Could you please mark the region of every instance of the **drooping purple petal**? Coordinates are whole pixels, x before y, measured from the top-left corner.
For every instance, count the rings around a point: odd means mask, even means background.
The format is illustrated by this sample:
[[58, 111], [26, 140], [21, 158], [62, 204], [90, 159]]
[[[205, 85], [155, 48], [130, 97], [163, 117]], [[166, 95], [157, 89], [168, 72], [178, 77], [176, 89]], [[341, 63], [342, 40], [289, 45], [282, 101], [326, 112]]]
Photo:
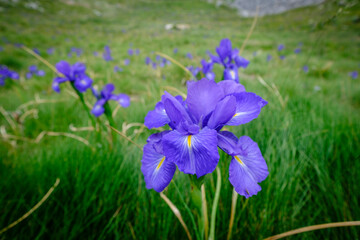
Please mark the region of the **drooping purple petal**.
[[184, 135], [179, 132], [175, 130], [167, 134], [163, 138], [163, 148], [165, 156], [167, 157], [169, 161], [174, 162], [178, 166], [179, 170], [187, 174], [196, 174], [198, 178], [206, 174], [213, 172], [215, 169], [219, 160], [219, 155], [217, 147], [217, 133], [215, 130], [204, 127], [198, 134], [192, 135]]
[[147, 189], [153, 189], [158, 192], [162, 191], [168, 186], [171, 181], [176, 170], [176, 165], [172, 162], [167, 159], [164, 155], [156, 151], [156, 149], [151, 141], [144, 146], [143, 153], [143, 157], [141, 161], [142, 165], [141, 170], [143, 174]]
[[234, 58], [234, 62], [235, 61], [237, 67], [240, 68], [240, 67], [245, 68], [247, 67], [250, 62], [250, 61], [238, 55]]
[[230, 155], [232, 155], [236, 154], [237, 150], [237, 145], [238, 139], [232, 132], [228, 131], [219, 131], [217, 137], [218, 135], [218, 147], [224, 151], [226, 153]]
[[111, 99], [114, 100], [115, 100], [124, 108], [126, 108], [130, 106], [130, 97], [128, 95], [121, 93], [122, 94], [114, 95], [113, 95]]
[[208, 114], [214, 110], [216, 105], [220, 99], [224, 98], [224, 93], [221, 87], [217, 85], [214, 81], [209, 80], [205, 79], [195, 82], [188, 82], [188, 93], [186, 101], [189, 110], [194, 117], [197, 122], [199, 122], [201, 118], [205, 118]]
[[52, 84], [52, 87], [54, 91], [59, 93], [60, 92], [60, 88], [59, 84], [70, 80], [66, 79], [68, 78], [60, 77], [55, 77]]
[[235, 98], [236, 96], [236, 112], [235, 114], [232, 118], [226, 125], [238, 125], [247, 123], [258, 117], [260, 113], [262, 107], [264, 107], [267, 103], [267, 101], [266, 101], [259, 96], [254, 93], [248, 92], [243, 92], [241, 93], [234, 94]]
[[234, 187], [236, 192], [246, 197], [247, 198], [257, 194], [262, 188], [257, 184], [267, 178], [268, 174], [268, 170], [267, 165], [256, 142], [253, 141], [250, 137], [246, 136], [242, 136], [239, 140], [237, 145], [238, 149], [238, 153], [234, 155], [230, 164], [229, 171], [229, 179], [231, 183]]
[[92, 83], [93, 82], [91, 78], [84, 74], [78, 76], [74, 82], [74, 85], [79, 92], [84, 92], [89, 88], [91, 87]]
[[97, 117], [98, 117], [104, 113], [105, 111], [104, 104], [107, 102], [103, 99], [101, 99], [97, 101], [94, 106], [92, 110], [91, 109], [91, 113]]

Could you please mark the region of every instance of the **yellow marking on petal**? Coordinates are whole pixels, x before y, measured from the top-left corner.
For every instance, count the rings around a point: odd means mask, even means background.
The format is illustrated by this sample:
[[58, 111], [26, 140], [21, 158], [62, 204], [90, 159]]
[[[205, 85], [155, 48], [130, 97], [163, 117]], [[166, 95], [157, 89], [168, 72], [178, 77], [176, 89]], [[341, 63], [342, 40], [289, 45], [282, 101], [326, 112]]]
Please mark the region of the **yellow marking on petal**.
[[165, 159], [165, 157], [163, 157], [160, 162], [156, 168], [157, 171], [161, 166], [163, 163]]
[[244, 164], [238, 156], [234, 156], [234, 157], [241, 165], [245, 165]]
[[189, 135], [187, 138], [187, 143], [189, 148], [191, 148], [191, 136], [193, 135]]
[[235, 113], [237, 114], [234, 114], [233, 118], [239, 115], [239, 113]]

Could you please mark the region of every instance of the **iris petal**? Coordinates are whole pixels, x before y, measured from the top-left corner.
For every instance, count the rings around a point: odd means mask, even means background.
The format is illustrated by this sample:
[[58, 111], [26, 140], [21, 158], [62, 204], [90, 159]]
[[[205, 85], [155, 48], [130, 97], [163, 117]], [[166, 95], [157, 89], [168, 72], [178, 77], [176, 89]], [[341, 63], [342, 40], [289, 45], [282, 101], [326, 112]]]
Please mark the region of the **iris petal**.
[[233, 96], [228, 96], [219, 102], [218, 102], [207, 124], [208, 127], [212, 129], [221, 129], [223, 125], [229, 121], [233, 116], [235, 114], [236, 106], [236, 98]]
[[224, 81], [220, 81], [218, 84], [223, 90], [225, 95], [227, 95], [237, 93], [245, 92], [245, 87], [239, 83], [236, 82], [232, 80], [222, 80]]
[[237, 151], [236, 155], [234, 155], [229, 168], [229, 179], [231, 183], [234, 187], [236, 192], [248, 198], [249, 197], [258, 193], [262, 188], [257, 184], [264, 180], [268, 175], [268, 169], [266, 163], [256, 142], [253, 141], [250, 137], [246, 136], [241, 136], [237, 144]]
[[236, 98], [237, 105], [236, 108], [236, 112], [233, 117], [226, 125], [238, 125], [247, 123], [257, 118], [260, 113], [262, 107], [266, 105], [267, 101], [264, 100], [259, 96], [253, 93], [247, 92], [241, 92], [243, 93], [233, 94]]
[[154, 110], [148, 112], [148, 113], [145, 118], [145, 123], [144, 121], [145, 126], [149, 128], [149, 129], [154, 128], [161, 127], [169, 123], [170, 121], [170, 120], [165, 110], [164, 105], [162, 102], [158, 102], [156, 105]]
[[217, 85], [215, 81], [208, 80], [204, 77], [201, 81], [193, 82], [188, 83], [188, 93], [186, 101], [189, 110], [194, 117], [197, 122], [199, 122], [201, 118], [204, 118], [215, 109], [216, 105], [224, 96], [223, 91], [221, 87]]
[[164, 190], [168, 185], [171, 181], [176, 170], [176, 165], [172, 162], [168, 160], [165, 156], [157, 152], [153, 146], [152, 142], [150, 142], [144, 146], [141, 170], [144, 176], [146, 184], [146, 188], [151, 189], [152, 187], [155, 191], [160, 192]]
[[62, 73], [63, 74], [68, 77], [71, 75], [71, 66], [68, 62], [64, 61], [61, 61], [59, 62], [55, 65], [58, 72]]
[[199, 177], [212, 172], [216, 167], [219, 160], [219, 154], [217, 148], [217, 132], [214, 130], [206, 127], [197, 134], [193, 135], [185, 135], [175, 130], [165, 135], [163, 138], [164, 153], [167, 158], [178, 166], [179, 170], [187, 174], [195, 174]]

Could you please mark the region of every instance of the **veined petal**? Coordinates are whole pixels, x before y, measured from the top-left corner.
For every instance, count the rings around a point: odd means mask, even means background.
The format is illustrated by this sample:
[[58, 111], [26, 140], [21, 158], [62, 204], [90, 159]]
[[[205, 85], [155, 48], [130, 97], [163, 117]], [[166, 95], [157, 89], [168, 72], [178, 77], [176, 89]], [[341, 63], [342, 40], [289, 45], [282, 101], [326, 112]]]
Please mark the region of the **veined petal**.
[[176, 170], [176, 165], [172, 162], [168, 160], [165, 156], [157, 152], [153, 146], [151, 142], [144, 146], [141, 170], [144, 176], [145, 181], [146, 185], [146, 188], [151, 189], [152, 187], [155, 191], [160, 192], [164, 190], [168, 185], [171, 181]]
[[193, 135], [184, 135], [179, 132], [175, 130], [167, 134], [163, 138], [163, 147], [164, 153], [167, 158], [178, 166], [179, 170], [187, 174], [196, 174], [198, 178], [215, 170], [216, 167], [219, 160], [219, 155], [217, 147], [217, 132], [214, 130], [206, 127], [197, 134]]
[[188, 93], [186, 101], [190, 113], [194, 116], [197, 123], [203, 118], [204, 118], [215, 109], [216, 105], [224, 96], [222, 88], [217, 85], [215, 81], [213, 81], [203, 78], [202, 80], [195, 82], [188, 82]]
[[233, 66], [235, 65], [230, 64], [230, 66], [228, 68], [224, 69], [224, 80], [232, 80], [238, 83], [239, 81], [238, 71], [237, 67]]
[[229, 179], [231, 183], [235, 188], [235, 191], [244, 196], [249, 197], [258, 194], [256, 193], [262, 189], [257, 183], [265, 180], [268, 175], [268, 170], [267, 165], [256, 142], [253, 141], [250, 137], [246, 136], [241, 136], [237, 144], [237, 149], [238, 153], [234, 155], [229, 168]]
[[236, 98], [237, 105], [236, 108], [236, 112], [232, 118], [226, 125], [238, 125], [247, 123], [258, 117], [262, 107], [266, 105], [267, 101], [264, 100], [259, 96], [254, 93], [246, 92], [241, 92], [243, 93], [233, 94]]
[[170, 121], [170, 120], [165, 110], [164, 105], [162, 102], [158, 102], [156, 105], [154, 110], [148, 112], [148, 114], [146, 115], [144, 123], [146, 127], [150, 128], [148, 129], [154, 128], [161, 127], [169, 123]]
[[222, 100], [218, 102], [208, 121], [207, 125], [209, 128], [218, 130], [222, 128], [224, 124], [225, 124], [234, 116], [236, 108], [236, 98], [233, 96], [227, 96]]
[[181, 127], [182, 124], [186, 122], [188, 124], [192, 123], [192, 121], [190, 117], [185, 108], [184, 104], [181, 103], [178, 98], [176, 98], [167, 92], [165, 90], [165, 94], [162, 97], [162, 102], [164, 103], [164, 107], [167, 115], [169, 117], [170, 121], [169, 125], [171, 125], [171, 127], [176, 128]]
[[220, 81], [218, 84], [223, 90], [225, 95], [229, 95], [231, 94], [245, 92], [245, 87], [239, 83], [236, 82], [232, 80], [222, 80], [224, 81]]
[[218, 147], [228, 154], [231, 155], [233, 155], [237, 153], [237, 145], [238, 139], [232, 132], [228, 131], [219, 131], [217, 137], [218, 135]]

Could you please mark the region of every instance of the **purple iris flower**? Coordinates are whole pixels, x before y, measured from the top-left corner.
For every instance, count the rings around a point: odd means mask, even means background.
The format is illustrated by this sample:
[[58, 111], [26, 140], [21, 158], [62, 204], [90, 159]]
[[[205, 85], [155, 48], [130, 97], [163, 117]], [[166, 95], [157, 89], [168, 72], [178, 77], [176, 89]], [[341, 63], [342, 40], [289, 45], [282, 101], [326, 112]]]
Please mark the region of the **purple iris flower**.
[[42, 70], [38, 70], [36, 65], [31, 65], [29, 68], [29, 72], [26, 73], [26, 78], [29, 79], [34, 75], [40, 76], [44, 76], [45, 74], [46, 73]]
[[309, 70], [309, 67], [306, 65], [303, 66], [303, 70], [306, 74]]
[[238, 74], [238, 68], [243, 67], [241, 68], [245, 68], [248, 66], [249, 62], [248, 60], [244, 58], [239, 55], [239, 50], [235, 48], [235, 49], [232, 48], [232, 44], [230, 40], [228, 39], [225, 39], [221, 40], [220, 44], [216, 49], [218, 56], [217, 56], [210, 54], [210, 57], [213, 62], [218, 64], [222, 64], [224, 67], [224, 79], [227, 80], [231, 79], [236, 81], [238, 82], [239, 81]]
[[58, 72], [62, 74], [64, 76], [59, 76], [54, 78], [52, 85], [53, 90], [57, 92], [60, 92], [60, 83], [62, 83], [68, 81], [72, 82], [77, 90], [80, 92], [84, 92], [89, 88], [91, 87], [93, 81], [90, 77], [86, 75], [85, 70], [86, 72], [86, 66], [82, 63], [78, 62], [72, 65], [65, 61], [60, 61], [55, 66]]
[[272, 57], [272, 55], [268, 54], [266, 60], [267, 62], [271, 61]]
[[135, 53], [134, 52], [133, 49], [128, 49], [128, 55], [131, 56]]
[[161, 61], [162, 57], [161, 59], [161, 56], [158, 55], [157, 54], [155, 58], [157, 62]]
[[358, 72], [357, 71], [353, 71], [349, 73], [349, 75], [352, 79], [356, 79], [358, 76]]
[[130, 64], [130, 60], [129, 59], [125, 59], [124, 61], [124, 65], [129, 65]]
[[117, 72], [122, 72], [123, 70], [123, 69], [116, 65], [115, 67], [114, 65], [114, 70], [115, 74]]
[[285, 59], [285, 56], [284, 55], [280, 55], [280, 59], [283, 60]]
[[97, 51], [94, 51], [93, 54], [96, 58], [98, 55], [99, 55]]
[[258, 183], [264, 180], [268, 174], [267, 165], [256, 143], [246, 136], [238, 138], [231, 132], [220, 130], [226, 125], [238, 125], [247, 123], [257, 118], [262, 108], [268, 103], [254, 93], [246, 92], [242, 85], [231, 80], [225, 80], [218, 83], [204, 78], [196, 82], [189, 82], [187, 86], [188, 90], [187, 98], [185, 102], [180, 96], [175, 97], [165, 91], [161, 101], [157, 103], [154, 110], [149, 111], [145, 119], [145, 124], [149, 129], [161, 127], [168, 124], [172, 130], [154, 134], [149, 137], [144, 148], [141, 170], [144, 176], [147, 188], [161, 192], [170, 183], [177, 166], [179, 170], [187, 174], [195, 174], [198, 178], [214, 171], [219, 161], [218, 147], [228, 154], [232, 156], [229, 171], [230, 175], [229, 180], [239, 194], [249, 197], [256, 194], [261, 189]]
[[156, 62], [152, 62], [152, 68], [155, 69], [157, 68], [157, 66]]
[[47, 49], [47, 53], [48, 55], [52, 55], [53, 54], [55, 49], [52, 47]]
[[207, 62], [206, 60], [202, 59], [201, 64], [202, 64], [202, 68], [201, 70], [205, 76], [208, 80], [215, 80], [215, 75], [212, 70], [213, 68], [213, 62], [211, 61]]
[[82, 55], [83, 51], [81, 48], [72, 47], [70, 50], [70, 51], [71, 56], [73, 52], [74, 53], [78, 56], [76, 57], [80, 57]]
[[285, 48], [284, 44], [280, 44], [280, 46], [279, 44], [277, 50], [280, 51], [281, 51]]
[[178, 48], [174, 48], [173, 51], [174, 54], [178, 53]]
[[104, 48], [103, 57], [104, 60], [107, 61], [112, 61], [113, 59], [111, 55], [111, 51], [109, 46], [106, 45]]
[[187, 58], [192, 59], [193, 59], [193, 57], [191, 53], [189, 51], [186, 55]]
[[5, 79], [9, 78], [12, 79], [16, 80], [19, 79], [19, 74], [14, 71], [9, 70], [6, 65], [0, 65], [0, 86], [4, 86], [5, 82]]
[[128, 95], [124, 94], [120, 94], [116, 95], [111, 92], [113, 92], [115, 88], [113, 84], [110, 83], [105, 85], [102, 91], [101, 91], [99, 95], [96, 90], [93, 87], [92, 90], [93, 93], [97, 99], [97, 101], [91, 111], [91, 113], [98, 117], [104, 113], [105, 111], [104, 105], [108, 102], [106, 101], [112, 100], [117, 101], [122, 107], [127, 108], [130, 104], [130, 99]]
[[152, 62], [151, 61], [150, 57], [146, 57], [145, 60], [145, 64], [148, 65]]
[[301, 52], [301, 48], [296, 48], [294, 51], [295, 54], [299, 54]]
[[192, 74], [195, 78], [195, 80], [198, 73], [199, 73], [201, 69], [198, 67], [188, 66], [187, 68]]

